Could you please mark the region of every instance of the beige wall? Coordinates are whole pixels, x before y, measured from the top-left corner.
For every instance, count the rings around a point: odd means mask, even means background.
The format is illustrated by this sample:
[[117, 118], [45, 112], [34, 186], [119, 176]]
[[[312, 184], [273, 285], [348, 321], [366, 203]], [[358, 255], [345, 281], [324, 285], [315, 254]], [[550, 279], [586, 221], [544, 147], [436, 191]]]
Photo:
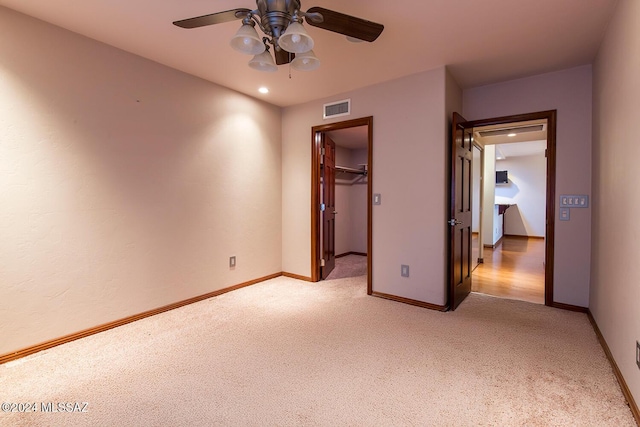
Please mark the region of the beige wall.
[[[351, 251], [350, 246], [352, 224], [351, 213], [351, 190], [352, 188], [351, 181], [356, 175], [336, 173], [335, 200], [335, 209], [338, 213], [335, 217], [335, 254], [339, 255], [347, 253]], [[351, 166], [351, 160], [352, 150], [340, 146], [336, 146], [335, 161], [335, 165], [348, 167]]]
[[[354, 252], [367, 253], [367, 178], [361, 175], [337, 173], [336, 177], [335, 200], [337, 212], [335, 230], [335, 251], [336, 255]], [[368, 149], [349, 149], [344, 147], [336, 146], [336, 165], [358, 169], [360, 164], [367, 164]]]
[[640, 78], [640, 2], [633, 0], [621, 0], [618, 5], [598, 54], [594, 68], [594, 106], [593, 191], [592, 204], [593, 214], [592, 275], [590, 309], [636, 401], [640, 403], [640, 371], [635, 363], [635, 342], [640, 339], [640, 264], [637, 259], [640, 252], [640, 228], [638, 218], [640, 210], [640, 194], [637, 187], [640, 180], [640, 169], [637, 161], [640, 156], [640, 146], [634, 136], [640, 112]]
[[[464, 115], [467, 120], [474, 120], [547, 110], [557, 110], [557, 147], [556, 194], [591, 194], [591, 156], [592, 74], [591, 65], [576, 68], [465, 90], [463, 95]], [[589, 271], [591, 244], [591, 209], [572, 209], [570, 222], [559, 221], [556, 208], [555, 230], [554, 301], [584, 307], [589, 305]]]
[[473, 179], [472, 212], [472, 232], [476, 233], [480, 233], [480, 213], [481, 215], [480, 206], [481, 202], [480, 200], [481, 190], [482, 180], [481, 182], [482, 168], [482, 152], [476, 147], [473, 148], [473, 158], [472, 169]]
[[[373, 115], [373, 192], [382, 194], [382, 204], [373, 208], [373, 290], [440, 305], [446, 302], [445, 288], [446, 266], [445, 251], [446, 159], [447, 113], [445, 97], [447, 73], [443, 67], [378, 85], [297, 106], [283, 109], [283, 270], [292, 273], [310, 277], [310, 202], [311, 128], [316, 125]], [[352, 116], [322, 121], [322, 105], [328, 102], [351, 97]], [[400, 275], [400, 264], [410, 264], [411, 277], [403, 279]]]
[[493, 246], [502, 236], [502, 227], [501, 222], [502, 218], [496, 213], [495, 202], [495, 180], [491, 177], [495, 177], [496, 165], [495, 145], [486, 145], [484, 148], [484, 167], [483, 176], [488, 178], [483, 180], [483, 205], [484, 209], [482, 213], [483, 229], [483, 244]]
[[496, 170], [508, 170], [509, 185], [495, 185], [495, 197], [496, 203], [516, 205], [509, 208], [504, 215], [504, 222], [505, 234], [511, 235], [544, 237], [546, 221], [546, 159], [543, 153], [533, 155], [512, 157], [496, 161]]
[[[0, 245], [0, 355], [15, 350], [181, 300], [281, 271], [281, 114], [280, 109], [0, 7]], [[238, 264], [235, 270], [228, 269], [228, 257], [237, 255]]]
[[[367, 253], [367, 209], [368, 205], [367, 194], [367, 185], [368, 181], [367, 177], [362, 177], [351, 186], [350, 195], [350, 216], [351, 220], [350, 235], [350, 251], [362, 253]], [[352, 151], [352, 167], [359, 168], [359, 164], [368, 164], [368, 149], [358, 149]]]

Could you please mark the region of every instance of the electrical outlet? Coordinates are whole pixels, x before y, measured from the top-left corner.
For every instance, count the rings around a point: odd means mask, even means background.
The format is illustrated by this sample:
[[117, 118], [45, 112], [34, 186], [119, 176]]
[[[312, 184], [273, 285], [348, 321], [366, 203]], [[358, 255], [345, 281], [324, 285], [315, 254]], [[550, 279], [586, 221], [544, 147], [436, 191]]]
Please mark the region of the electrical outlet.
[[236, 256], [231, 256], [229, 259], [229, 266], [230, 268], [234, 268], [236, 265]]
[[404, 277], [409, 277], [409, 266], [407, 265], [401, 265], [401, 276]]
[[638, 341], [636, 341], [636, 363], [639, 369], [640, 369], [640, 342]]

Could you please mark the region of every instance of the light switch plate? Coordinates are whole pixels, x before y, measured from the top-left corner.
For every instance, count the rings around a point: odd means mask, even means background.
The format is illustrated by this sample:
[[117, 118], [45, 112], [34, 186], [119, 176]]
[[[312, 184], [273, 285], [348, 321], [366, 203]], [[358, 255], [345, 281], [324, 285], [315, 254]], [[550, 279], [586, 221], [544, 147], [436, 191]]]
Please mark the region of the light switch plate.
[[560, 208], [559, 211], [559, 217], [560, 221], [570, 221], [570, 209], [565, 207], [566, 208]]
[[236, 256], [231, 256], [229, 259], [229, 266], [230, 268], [234, 268], [236, 265]]
[[639, 369], [640, 369], [640, 342], [638, 341], [636, 341], [636, 363]]
[[579, 208], [585, 208], [589, 206], [589, 199], [587, 195], [582, 195], [578, 197]]
[[381, 205], [381, 194], [379, 193], [374, 193], [373, 196], [373, 204], [376, 205]]
[[589, 195], [560, 195], [560, 207], [575, 208], [589, 208]]
[[401, 265], [401, 276], [404, 277], [409, 277], [409, 266], [407, 265]]

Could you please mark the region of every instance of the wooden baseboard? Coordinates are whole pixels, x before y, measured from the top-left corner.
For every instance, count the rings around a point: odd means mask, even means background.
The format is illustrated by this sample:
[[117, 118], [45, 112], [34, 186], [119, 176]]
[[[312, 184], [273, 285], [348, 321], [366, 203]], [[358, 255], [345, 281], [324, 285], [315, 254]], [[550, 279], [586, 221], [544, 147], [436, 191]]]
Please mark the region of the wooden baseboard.
[[590, 321], [600, 343], [611, 365], [618, 382], [637, 424], [640, 425], [640, 411], [631, 393], [621, 372], [618, 367], [608, 346], [590, 310], [587, 310], [587, 315]]
[[282, 272], [282, 276], [283, 276], [309, 282], [313, 282], [313, 279], [310, 277], [308, 277], [291, 273], [286, 272]]
[[536, 236], [513, 235], [508, 234], [504, 234], [494, 245], [490, 245], [484, 244], [482, 245], [486, 248], [494, 249], [501, 245], [503, 242], [504, 238], [528, 239], [535, 240], [542, 240], [546, 239], [544, 237]]
[[202, 295], [174, 303], [138, 314], [90, 328], [52, 340], [19, 350], [8, 354], [0, 355], [0, 365], [7, 362], [14, 360], [66, 343], [95, 334], [142, 319], [207, 299], [232, 291], [281, 276], [284, 274], [280, 272], [274, 274], [249, 281]]
[[338, 255], [336, 255], [335, 258], [339, 258], [344, 257], [350, 255], [367, 256], [367, 253], [357, 252], [351, 251]]
[[448, 306], [441, 306], [429, 303], [407, 298], [397, 296], [378, 292], [372, 292], [370, 295], [390, 300], [420, 307], [444, 312], [448, 310]]
[[553, 302], [550, 306], [556, 308], [571, 311], [584, 313], [588, 313], [588, 308], [579, 306], [561, 303], [557, 302]]
[[521, 235], [505, 234], [504, 237], [515, 238], [524, 239], [543, 240], [546, 238], [543, 236], [535, 236]]
[[495, 244], [491, 245], [483, 244], [484, 248], [487, 248], [494, 249], [501, 245], [504, 237], [505, 236], [501, 236], [500, 238]]

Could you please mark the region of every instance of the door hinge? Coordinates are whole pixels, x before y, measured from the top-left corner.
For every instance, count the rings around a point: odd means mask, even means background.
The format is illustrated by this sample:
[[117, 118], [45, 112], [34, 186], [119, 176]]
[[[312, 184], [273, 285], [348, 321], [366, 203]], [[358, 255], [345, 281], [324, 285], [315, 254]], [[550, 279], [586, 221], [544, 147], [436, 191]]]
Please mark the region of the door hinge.
[[320, 261], [320, 266], [323, 267], [325, 266], [325, 260], [323, 257]]
[[326, 207], [327, 206], [323, 203], [321, 203], [320, 206], [320, 211], [323, 212], [325, 211]]
[[322, 147], [321, 150], [321, 155], [324, 156], [325, 154], [325, 147]]

